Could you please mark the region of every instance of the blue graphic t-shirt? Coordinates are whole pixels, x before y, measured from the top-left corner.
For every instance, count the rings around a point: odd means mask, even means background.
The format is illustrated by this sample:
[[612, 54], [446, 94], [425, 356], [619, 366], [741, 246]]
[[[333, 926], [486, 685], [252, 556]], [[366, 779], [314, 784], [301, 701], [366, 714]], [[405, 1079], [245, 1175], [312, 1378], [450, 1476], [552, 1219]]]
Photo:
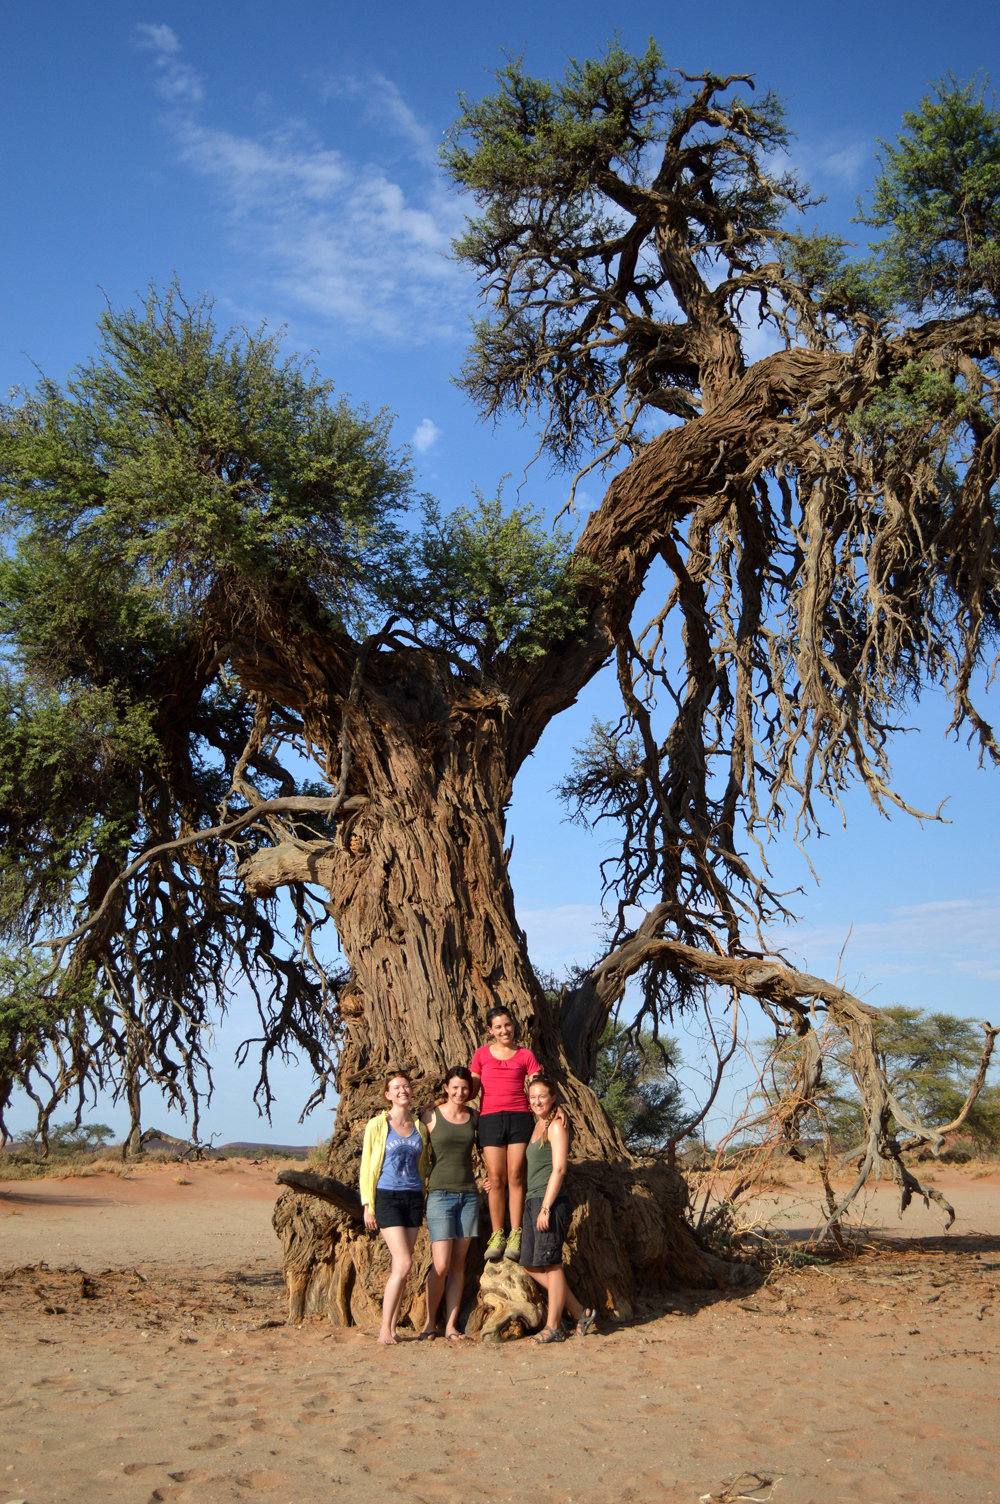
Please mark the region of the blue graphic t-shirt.
[[417, 1166], [423, 1147], [419, 1132], [415, 1126], [409, 1137], [403, 1139], [390, 1124], [382, 1167], [377, 1183], [377, 1190], [402, 1192], [421, 1192], [423, 1188]]

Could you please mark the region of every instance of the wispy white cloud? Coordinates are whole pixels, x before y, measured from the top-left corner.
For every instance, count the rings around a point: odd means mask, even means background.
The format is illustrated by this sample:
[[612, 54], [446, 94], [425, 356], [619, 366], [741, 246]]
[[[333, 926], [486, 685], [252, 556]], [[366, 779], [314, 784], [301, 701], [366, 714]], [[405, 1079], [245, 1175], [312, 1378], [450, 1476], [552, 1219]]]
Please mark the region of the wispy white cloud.
[[820, 157], [818, 165], [820, 171], [825, 177], [840, 180], [847, 186], [853, 186], [858, 180], [863, 170], [871, 164], [873, 155], [870, 143], [859, 142]]
[[853, 929], [799, 925], [781, 935], [780, 941], [792, 953], [808, 959], [808, 969], [819, 972], [844, 950], [843, 974], [849, 977], [860, 968], [870, 980], [930, 971], [959, 973], [982, 981], [1000, 979], [1000, 895], [988, 894], [973, 898], [950, 899], [890, 909], [888, 918], [854, 924]]
[[136, 28], [136, 45], [142, 50], [152, 52], [158, 73], [157, 92], [171, 103], [192, 105], [202, 102], [204, 92], [201, 82], [194, 70], [181, 59], [179, 39], [168, 25], [139, 24]]
[[435, 144], [389, 79], [328, 81], [324, 91], [364, 95], [366, 110], [406, 143], [405, 160], [391, 173], [380, 165], [354, 160], [317, 137], [301, 120], [255, 135], [240, 134], [207, 123], [200, 107], [205, 97], [204, 85], [183, 58], [178, 36], [166, 25], [145, 25], [137, 29], [137, 44], [155, 57], [158, 93], [171, 107], [165, 119], [184, 163], [215, 184], [230, 229], [258, 275], [268, 281], [269, 302], [276, 298], [369, 335], [389, 340], [449, 339], [464, 336], [471, 297], [470, 281], [448, 256], [450, 241], [462, 225], [462, 210], [434, 167]]
[[597, 904], [568, 904], [553, 907], [529, 909], [518, 912], [518, 919], [528, 939], [529, 952], [535, 965], [558, 971], [574, 962], [587, 962], [601, 951], [600, 929], [606, 918]]
[[776, 152], [767, 159], [766, 164], [771, 173], [780, 174], [793, 171], [815, 190], [841, 190], [857, 186], [865, 173], [869, 172], [873, 162], [873, 143], [869, 140], [805, 140], [798, 138], [792, 142], [788, 152]]
[[320, 97], [324, 100], [335, 98], [348, 98], [360, 104], [365, 119], [404, 141], [413, 157], [428, 165], [436, 163], [436, 143], [408, 105], [396, 84], [378, 73], [360, 77], [353, 75], [325, 77], [320, 89]]
[[412, 443], [419, 453], [426, 453], [435, 443], [441, 435], [441, 430], [428, 418], [424, 418], [420, 423], [414, 433]]

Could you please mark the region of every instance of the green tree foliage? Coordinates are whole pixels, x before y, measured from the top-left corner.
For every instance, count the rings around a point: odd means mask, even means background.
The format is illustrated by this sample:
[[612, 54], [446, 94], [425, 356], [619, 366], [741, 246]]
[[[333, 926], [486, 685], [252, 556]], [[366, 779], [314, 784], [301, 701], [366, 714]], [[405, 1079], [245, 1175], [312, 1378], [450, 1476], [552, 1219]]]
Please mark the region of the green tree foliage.
[[[897, 1004], [880, 1010], [875, 1034], [890, 1090], [907, 1113], [923, 1126], [940, 1127], [956, 1119], [963, 1106], [982, 1059], [984, 1035], [974, 1020]], [[821, 1130], [845, 1148], [860, 1140], [864, 1131], [863, 1107], [850, 1071], [847, 1041], [829, 1034], [822, 1081], [814, 1097], [819, 1111], [806, 1115], [806, 1132]], [[996, 1086], [987, 1085], [977, 1098], [962, 1129], [962, 1136], [991, 1151], [1000, 1147], [1000, 1123]], [[795, 1081], [802, 1044], [793, 1034], [780, 1040], [769, 1065], [767, 1096], [775, 1102]], [[896, 1124], [894, 1128], [905, 1139], [908, 1131]]]
[[[910, 327], [923, 293], [914, 266], [941, 263], [934, 312], [987, 310], [998, 113], [977, 88], [947, 83], [907, 119], [899, 145], [884, 150], [871, 221], [890, 233], [870, 255], [825, 232], [804, 233], [799, 218], [812, 204], [806, 184], [775, 167], [791, 139], [780, 99], [740, 76], [680, 76], [653, 42], [640, 57], [615, 44], [601, 58], [570, 64], [562, 81], [534, 78], [517, 58], [500, 70], [488, 96], [464, 104], [443, 155], [450, 176], [478, 205], [455, 251], [475, 273], [489, 312], [477, 325], [461, 381], [481, 413], [535, 420], [552, 463], [578, 471], [630, 457], [580, 542], [580, 553], [607, 545], [616, 503], [628, 514], [642, 496], [662, 498], [621, 546], [631, 561], [656, 555], [666, 570], [665, 600], [636, 640], [626, 611], [614, 624], [623, 719], [596, 727], [562, 789], [575, 815], [616, 822], [622, 853], [604, 866], [619, 903], [619, 938], [635, 904], [669, 902], [691, 944], [739, 947], [741, 926], [783, 912], [752, 854], [795, 819], [801, 832], [816, 828], [818, 792], [836, 801], [858, 777], [878, 802], [895, 802], [888, 746], [903, 703], [929, 679], [944, 684], [989, 757], [1000, 758], [992, 727], [971, 700], [975, 668], [998, 642], [995, 347], [994, 326], [965, 326], [959, 355], [944, 326]], [[726, 425], [722, 417], [766, 384], [771, 370], [778, 386], [767, 416]], [[787, 351], [751, 364], [743, 331], [751, 311]], [[695, 473], [719, 478], [695, 501], [690, 488]], [[962, 214], [971, 226], [959, 254], [953, 230]], [[736, 829], [745, 818], [750, 856], [740, 849]], [[716, 436], [693, 460], [699, 430]], [[652, 991], [651, 1008], [678, 993]]]
[[585, 561], [574, 560], [571, 535], [565, 530], [546, 530], [542, 518], [527, 508], [504, 509], [499, 491], [492, 499], [477, 493], [475, 509], [460, 508], [445, 516], [432, 498], [425, 499], [421, 531], [397, 545], [379, 595], [384, 610], [404, 615], [421, 641], [449, 652], [489, 674], [503, 655], [527, 662], [540, 657], [548, 644], [563, 640], [581, 627], [585, 616], [579, 588], [592, 574]]
[[[599, 59], [571, 63], [560, 84], [529, 76], [518, 59], [496, 73], [497, 91], [477, 103], [466, 99], [443, 155], [451, 178], [472, 193], [483, 211], [454, 246], [458, 256], [475, 270], [493, 305], [493, 316], [477, 323], [461, 382], [484, 414], [537, 411], [543, 420], [543, 445], [558, 464], [579, 464], [591, 444], [606, 445], [607, 455], [643, 443], [640, 415], [651, 410], [688, 419], [699, 412], [699, 362], [682, 321], [658, 315], [671, 294], [689, 319], [705, 296], [699, 277], [690, 276], [681, 261], [713, 270], [728, 263], [731, 276], [711, 295], [720, 312], [745, 297], [751, 275], [769, 259], [786, 209], [806, 206], [809, 191], [790, 173], [774, 173], [767, 164], [790, 140], [780, 99], [771, 91], [752, 102], [738, 94], [719, 107], [714, 98], [736, 81], [705, 75], [686, 100], [683, 82], [653, 41], [640, 57], [615, 44]], [[684, 257], [674, 257], [657, 224], [668, 201], [670, 218], [683, 240]]]
[[[8, 548], [0, 562], [0, 628], [9, 653], [0, 684], [0, 831], [0, 921], [12, 949], [8, 970], [21, 977], [16, 950], [100, 905], [116, 873], [137, 854], [199, 824], [215, 825], [229, 795], [237, 802], [300, 792], [270, 741], [253, 742], [255, 703], [227, 674], [211, 620], [223, 603], [249, 626], [266, 606], [295, 616], [302, 591], [337, 631], [375, 609], [381, 570], [397, 535], [392, 521], [409, 499], [410, 470], [390, 447], [388, 418], [352, 410], [306, 362], [282, 357], [276, 336], [217, 332], [206, 300], [188, 306], [174, 287], [141, 307], [101, 316], [99, 353], [61, 388], [48, 379], [0, 412], [0, 512]], [[229, 999], [236, 965], [256, 993], [262, 1019], [262, 1101], [269, 1101], [265, 1062], [291, 1041], [306, 1052], [322, 1082], [329, 1064], [321, 980], [282, 955], [272, 913], [252, 903], [235, 883], [231, 850], [208, 844], [178, 865], [168, 860], [150, 867], [100, 933], [90, 932], [62, 970], [34, 966], [38, 995], [30, 1007], [22, 980], [8, 1005], [0, 1115], [15, 1084], [33, 1090], [43, 1124], [58, 1102], [87, 1082], [125, 1091], [127, 1081], [154, 1080], [178, 1106], [195, 1095], [195, 1070], [205, 1066], [204, 1025]]]
[[610, 1020], [601, 1038], [593, 1087], [602, 1105], [627, 1145], [634, 1150], [645, 1151], [662, 1146], [669, 1138], [680, 1135], [691, 1114], [685, 1107], [682, 1089], [670, 1072], [681, 1062], [676, 1040], [665, 1037], [657, 1039], [647, 1030], [636, 1032]]
[[[410, 470], [390, 449], [387, 418], [353, 410], [304, 360], [282, 358], [278, 336], [242, 331], [219, 335], [207, 300], [188, 306], [174, 287], [162, 297], [153, 291], [142, 308], [105, 313], [100, 320], [100, 355], [77, 371], [64, 390], [48, 379], [5, 414], [0, 439], [5, 521], [15, 539], [6, 600], [26, 594], [36, 653], [54, 652], [61, 674], [83, 579], [103, 577], [125, 594], [107, 602], [99, 620], [112, 644], [123, 628], [129, 651], [163, 648], [165, 633], [177, 632], [227, 572], [270, 591], [277, 576], [290, 595], [301, 582], [338, 615], [363, 610], [367, 578], [378, 569], [393, 517], [409, 496]], [[54, 619], [48, 627], [38, 609], [37, 572], [58, 586]]]
[[916, 316], [982, 313], [995, 317], [1000, 311], [1000, 119], [994, 98], [977, 82], [961, 84], [948, 77], [921, 101], [919, 108], [903, 115], [904, 130], [893, 143], [881, 142], [880, 170], [869, 207], [860, 214], [862, 224], [890, 232], [873, 246], [875, 255], [867, 268], [885, 304]]
[[103, 931], [85, 935], [66, 966], [54, 970], [21, 952], [100, 906], [116, 874], [144, 851], [266, 799], [327, 796], [328, 784], [301, 781], [288, 770], [291, 755], [309, 753], [301, 721], [290, 707], [279, 714], [225, 671], [234, 633], [252, 634], [268, 614], [289, 643], [317, 631], [349, 651], [386, 615], [481, 674], [505, 654], [526, 661], [580, 624], [577, 574], [566, 535], [550, 535], [528, 509], [504, 510], [498, 498], [448, 516], [427, 500], [421, 527], [406, 533], [398, 523], [412, 502], [410, 461], [391, 448], [388, 416], [354, 409], [308, 363], [282, 355], [277, 335], [217, 330], [207, 300], [187, 304], [175, 286], [134, 308], [101, 316], [99, 353], [62, 387], [47, 379], [0, 412], [0, 510], [7, 547], [0, 561], [0, 633], [9, 653], [0, 675], [0, 936], [10, 947], [0, 1049], [0, 1117], [16, 1086], [31, 1092], [44, 1124], [58, 1103], [87, 1082], [136, 1096], [126, 1084], [153, 1080], [177, 1106], [198, 1097], [197, 1072], [208, 1082], [204, 1026], [227, 1005], [241, 973], [256, 995], [262, 1023], [259, 1101], [269, 1103], [267, 1060], [292, 1045], [304, 1051], [323, 1086], [333, 1055], [323, 971], [300, 946], [322, 918], [296, 890], [293, 948], [283, 948], [274, 905], [255, 904], [235, 877], [237, 864], [279, 831], [310, 837], [324, 830], [318, 816], [249, 828], [234, 847], [212, 842], [147, 866]]

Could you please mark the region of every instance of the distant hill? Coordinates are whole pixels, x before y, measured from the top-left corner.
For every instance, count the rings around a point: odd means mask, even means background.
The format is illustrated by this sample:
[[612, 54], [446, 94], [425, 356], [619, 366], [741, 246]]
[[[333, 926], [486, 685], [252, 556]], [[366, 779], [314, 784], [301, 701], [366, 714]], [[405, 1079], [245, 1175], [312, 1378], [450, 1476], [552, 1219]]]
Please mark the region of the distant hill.
[[[307, 1158], [313, 1146], [297, 1146], [245, 1141], [236, 1141], [225, 1144], [213, 1146], [210, 1151], [202, 1151], [214, 1158], [243, 1156], [247, 1157], [290, 1158]], [[177, 1139], [168, 1140], [152, 1137], [142, 1145], [145, 1152], [164, 1150], [176, 1153], [183, 1152], [185, 1144]]]
[[270, 1156], [307, 1157], [314, 1146], [291, 1146], [282, 1144], [254, 1143], [240, 1141], [217, 1146], [214, 1152], [221, 1154], [244, 1154], [248, 1155], [261, 1154]]

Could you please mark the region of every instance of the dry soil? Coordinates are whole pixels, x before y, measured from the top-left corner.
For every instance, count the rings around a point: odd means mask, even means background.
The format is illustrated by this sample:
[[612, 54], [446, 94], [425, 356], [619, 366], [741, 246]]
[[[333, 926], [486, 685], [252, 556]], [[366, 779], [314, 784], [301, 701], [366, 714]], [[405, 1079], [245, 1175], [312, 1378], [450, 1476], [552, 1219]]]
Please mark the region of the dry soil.
[[[388, 1497], [412, 1503], [695, 1504], [706, 1497], [772, 1499], [778, 1504], [984, 1504], [1000, 1497], [997, 1358], [1000, 1278], [1000, 1177], [937, 1171], [937, 1182], [960, 1213], [954, 1230], [941, 1236], [939, 1214], [897, 1226], [886, 1203], [874, 1210], [895, 1236], [872, 1236], [860, 1258], [776, 1274], [759, 1293], [677, 1292], [624, 1328], [603, 1321], [599, 1333], [553, 1346], [405, 1341], [395, 1350], [377, 1347], [370, 1332], [339, 1332], [320, 1322], [287, 1328], [276, 1241], [270, 1228], [275, 1166], [143, 1167], [132, 1176], [0, 1183], [0, 1331], [0, 1504], [151, 1504], [247, 1500], [255, 1504], [353, 1504]], [[778, 1186], [763, 1199], [792, 1226], [803, 1200], [798, 1189]]]

